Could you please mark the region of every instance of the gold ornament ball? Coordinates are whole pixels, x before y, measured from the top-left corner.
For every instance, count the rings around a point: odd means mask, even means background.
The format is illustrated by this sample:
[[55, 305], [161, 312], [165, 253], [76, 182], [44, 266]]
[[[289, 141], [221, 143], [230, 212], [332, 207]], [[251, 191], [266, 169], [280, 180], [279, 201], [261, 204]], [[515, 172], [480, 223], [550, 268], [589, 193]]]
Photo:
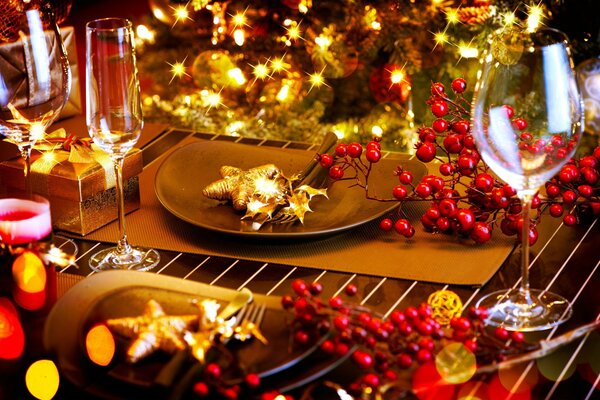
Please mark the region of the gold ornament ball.
[[194, 61], [192, 68], [192, 76], [195, 84], [200, 88], [210, 88], [218, 90], [224, 87], [231, 88], [237, 88], [243, 86], [240, 81], [235, 79], [236, 75], [229, 72], [238, 69], [237, 65], [234, 63], [228, 53], [224, 51], [218, 51], [208, 50], [199, 54]]
[[430, 306], [432, 310], [432, 318], [442, 325], [445, 326], [449, 325], [452, 318], [461, 316], [462, 310], [462, 303], [459, 296], [455, 293], [449, 290], [440, 290], [431, 294], [428, 299], [427, 302]]

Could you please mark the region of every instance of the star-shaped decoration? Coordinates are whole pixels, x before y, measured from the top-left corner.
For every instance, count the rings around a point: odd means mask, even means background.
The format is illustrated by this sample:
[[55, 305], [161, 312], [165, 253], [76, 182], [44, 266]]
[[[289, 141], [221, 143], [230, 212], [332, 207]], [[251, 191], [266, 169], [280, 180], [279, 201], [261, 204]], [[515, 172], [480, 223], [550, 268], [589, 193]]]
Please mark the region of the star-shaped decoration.
[[159, 303], [152, 299], [146, 303], [142, 316], [110, 319], [105, 322], [111, 330], [115, 333], [122, 336], [134, 339], [127, 350], [126, 357], [127, 361], [131, 363], [137, 362], [155, 352], [159, 350], [169, 353], [173, 353], [177, 350], [185, 349], [186, 345], [183, 336], [185, 332], [192, 329], [197, 323], [199, 318], [198, 315], [184, 315], [174, 316], [166, 315]]

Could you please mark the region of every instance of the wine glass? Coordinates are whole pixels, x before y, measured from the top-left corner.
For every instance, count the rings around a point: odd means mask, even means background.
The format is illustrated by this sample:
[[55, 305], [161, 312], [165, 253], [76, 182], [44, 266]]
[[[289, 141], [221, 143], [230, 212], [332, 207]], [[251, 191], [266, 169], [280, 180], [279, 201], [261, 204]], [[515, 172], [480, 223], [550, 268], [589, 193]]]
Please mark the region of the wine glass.
[[18, 11], [10, 27], [3, 27], [4, 37], [13, 40], [2, 45], [3, 57], [10, 61], [0, 65], [0, 134], [17, 146], [25, 162], [24, 171], [26, 192], [31, 193], [30, 175], [30, 157], [32, 148], [38, 140], [42, 139], [48, 126], [57, 118], [65, 104], [70, 92], [71, 78], [68, 61], [59, 30], [53, 18], [49, 1], [42, 6], [34, 2], [17, 2]]
[[[515, 28], [509, 28], [495, 32], [489, 38], [489, 48], [482, 59], [483, 67], [476, 86], [472, 110], [473, 127], [472, 134], [482, 158], [497, 175], [516, 190], [522, 206], [521, 259], [522, 274], [520, 287], [491, 293], [480, 300], [477, 305], [489, 308], [489, 325], [502, 326], [510, 330], [533, 331], [547, 329], [563, 322], [571, 316], [572, 310], [568, 301], [562, 297], [546, 290], [530, 289], [528, 280], [530, 217], [532, 199], [540, 187], [549, 179], [554, 176], [573, 155], [581, 135], [583, 124], [582, 106], [570, 57], [567, 38], [564, 33], [550, 28], [531, 31]], [[527, 125], [524, 130], [522, 120], [515, 121], [517, 117], [524, 119]]]
[[125, 212], [124, 208], [122, 168], [126, 153], [133, 147], [140, 137], [143, 122], [134, 46], [134, 37], [132, 25], [129, 20], [117, 18], [108, 18], [88, 22], [86, 26], [86, 78], [87, 82], [86, 101], [86, 120], [89, 133], [95, 143], [113, 159], [116, 178], [119, 230], [120, 237], [117, 246], [103, 250], [93, 255], [89, 262], [92, 270], [101, 270], [114, 268], [144, 271], [152, 269], [160, 260], [158, 251], [131, 246], [128, 242], [125, 227]]

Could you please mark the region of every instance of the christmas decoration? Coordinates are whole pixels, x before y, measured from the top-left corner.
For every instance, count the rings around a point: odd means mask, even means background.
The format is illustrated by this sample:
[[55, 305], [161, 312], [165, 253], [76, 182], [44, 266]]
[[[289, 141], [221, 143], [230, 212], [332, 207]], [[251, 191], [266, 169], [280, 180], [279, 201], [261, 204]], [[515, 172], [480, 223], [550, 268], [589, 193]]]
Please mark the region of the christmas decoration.
[[459, 296], [454, 292], [447, 290], [440, 290], [432, 293], [428, 298], [427, 303], [431, 308], [432, 314], [432, 318], [443, 326], [448, 326], [454, 317], [460, 317], [462, 310], [462, 303]]
[[198, 320], [198, 316], [194, 315], [172, 316], [166, 315], [159, 303], [151, 299], [146, 305], [143, 314], [138, 317], [127, 317], [107, 320], [106, 324], [113, 332], [117, 334], [133, 340], [127, 351], [126, 358], [128, 362], [133, 363], [137, 362], [158, 350], [164, 351], [168, 353], [173, 353], [178, 350], [184, 349], [187, 345], [183, 339], [184, 332], [191, 329]]
[[233, 208], [238, 211], [246, 210], [242, 219], [250, 219], [253, 223], [253, 228], [258, 229], [266, 222], [288, 223], [299, 220], [302, 224], [306, 213], [312, 211], [309, 206], [310, 200], [317, 195], [326, 196], [326, 189], [316, 189], [307, 185], [293, 186], [301, 178], [297, 176], [288, 179], [279, 168], [272, 164], [268, 164], [244, 171], [236, 167], [226, 166], [221, 167], [220, 172], [222, 179], [212, 183], [203, 189], [203, 194], [210, 198], [218, 200], [231, 200]]
[[[400, 206], [396, 222], [388, 218], [381, 220], [380, 227], [387, 232], [393, 228], [400, 234], [410, 239], [414, 234], [414, 227], [403, 215], [402, 206], [412, 201], [430, 201], [430, 206], [421, 217], [421, 223], [426, 230], [439, 233], [450, 233], [469, 238], [479, 244], [488, 242], [495, 226], [508, 236], [520, 235], [521, 205], [514, 189], [493, 176], [479, 155], [470, 134], [469, 102], [466, 97], [467, 81], [463, 78], [455, 78], [451, 84], [453, 100], [442, 83], [436, 82], [431, 84], [431, 95], [427, 102], [434, 119], [430, 126], [424, 126], [418, 129], [419, 142], [415, 146], [417, 158], [424, 163], [437, 162], [437, 175], [426, 175], [418, 182], [413, 182], [411, 172], [399, 166], [395, 172], [400, 184], [393, 189], [390, 198], [378, 198], [369, 194], [369, 174], [381, 156], [381, 142], [377, 136], [363, 148], [359, 143], [339, 144], [336, 150], [336, 159], [328, 160], [329, 155], [323, 155], [328, 161], [321, 165], [329, 170], [329, 176], [334, 180], [354, 180], [356, 186], [363, 187], [367, 198], [378, 201], [400, 201]], [[562, 217], [566, 226], [576, 225], [578, 219], [600, 215], [600, 146], [590, 155], [572, 160], [565, 164], [557, 175], [545, 185], [545, 194], [535, 195], [532, 207], [538, 213], [532, 220], [529, 236], [530, 244], [534, 245], [538, 236], [536, 226], [546, 212], [556, 218]], [[505, 105], [504, 109], [518, 132], [518, 145], [528, 150], [534, 160], [535, 155], [545, 153], [561, 158], [577, 141], [564, 142], [560, 135], [554, 135], [549, 143], [542, 143], [527, 131], [528, 124], [526, 120], [516, 115], [512, 107]], [[514, 50], [509, 41], [498, 45], [506, 63], [512, 63]], [[572, 212], [565, 214], [565, 206], [575, 206]], [[413, 190], [410, 194], [407, 186]]]

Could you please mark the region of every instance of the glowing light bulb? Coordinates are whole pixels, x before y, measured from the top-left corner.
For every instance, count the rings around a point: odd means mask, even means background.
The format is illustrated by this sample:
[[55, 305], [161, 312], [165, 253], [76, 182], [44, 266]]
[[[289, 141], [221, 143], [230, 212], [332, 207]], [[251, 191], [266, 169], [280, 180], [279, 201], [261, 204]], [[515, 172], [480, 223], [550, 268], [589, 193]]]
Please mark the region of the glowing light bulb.
[[529, 7], [529, 11], [527, 21], [527, 29], [529, 32], [533, 32], [538, 29], [541, 24], [542, 19], [543, 15], [543, 9], [539, 6], [534, 5]]
[[242, 46], [244, 44], [245, 40], [245, 33], [243, 29], [236, 29], [233, 33], [233, 37], [235, 42], [238, 46]]
[[276, 99], [281, 102], [283, 102], [288, 98], [289, 92], [290, 87], [289, 84], [284, 84], [281, 88], [276, 96]]
[[246, 25], [246, 21], [245, 12], [243, 13], [238, 13], [232, 16], [232, 22], [236, 28], [242, 26]]
[[378, 125], [373, 125], [371, 129], [371, 133], [375, 136], [381, 138], [383, 134], [383, 129]]
[[236, 67], [237, 68], [230, 69], [228, 72], [228, 77], [233, 81], [239, 86], [244, 85], [242, 84], [246, 83], [246, 79], [241, 69]]
[[458, 14], [458, 10], [456, 9], [448, 9], [446, 12], [446, 18], [448, 23], [450, 24], [454, 24], [459, 22], [460, 20]]
[[332, 43], [332, 39], [329, 37], [322, 34], [315, 38], [315, 42], [322, 50], [326, 51]]
[[403, 74], [402, 70], [395, 70], [393, 71], [392, 71], [390, 79], [391, 79], [392, 84], [397, 84], [401, 83], [404, 78], [404, 72]]

